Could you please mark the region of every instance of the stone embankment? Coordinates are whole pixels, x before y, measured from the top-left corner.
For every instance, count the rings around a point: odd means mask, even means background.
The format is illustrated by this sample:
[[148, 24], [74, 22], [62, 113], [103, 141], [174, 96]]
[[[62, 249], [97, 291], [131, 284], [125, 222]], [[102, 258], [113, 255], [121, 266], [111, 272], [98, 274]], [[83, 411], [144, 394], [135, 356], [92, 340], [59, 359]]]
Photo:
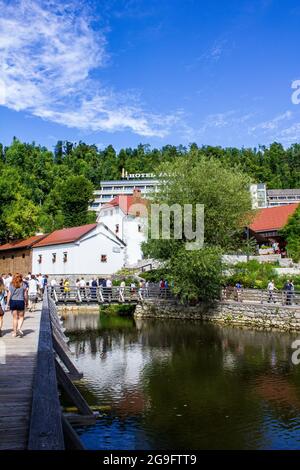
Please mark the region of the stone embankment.
[[300, 306], [283, 306], [279, 304], [269, 304], [234, 302], [225, 301], [219, 302], [212, 307], [202, 304], [191, 306], [183, 305], [175, 302], [171, 303], [167, 301], [157, 300], [147, 300], [137, 305], [135, 312], [135, 317], [139, 319], [145, 318], [184, 319], [209, 321], [223, 324], [244, 325], [267, 328], [277, 328], [283, 330], [300, 330]]

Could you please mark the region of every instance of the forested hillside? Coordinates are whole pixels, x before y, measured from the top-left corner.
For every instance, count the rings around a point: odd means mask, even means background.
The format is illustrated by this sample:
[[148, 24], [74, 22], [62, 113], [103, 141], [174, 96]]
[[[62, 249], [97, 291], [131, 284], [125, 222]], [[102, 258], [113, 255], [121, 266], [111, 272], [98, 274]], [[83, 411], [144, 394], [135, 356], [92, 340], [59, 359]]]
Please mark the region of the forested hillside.
[[206, 146], [199, 147], [194, 143], [188, 147], [167, 145], [159, 149], [153, 149], [146, 145], [140, 145], [136, 148], [122, 149], [117, 153], [111, 144], [103, 150], [98, 150], [96, 146], [83, 143], [58, 142], [53, 151], [35, 144], [27, 144], [15, 139], [8, 148], [0, 144], [0, 193], [1, 197], [0, 216], [0, 241], [28, 236], [39, 230], [48, 231], [65, 226], [78, 225], [94, 221], [94, 214], [87, 211], [88, 204], [92, 197], [93, 189], [98, 187], [101, 179], [116, 179], [121, 177], [122, 167], [130, 173], [155, 172], [156, 167], [164, 162], [171, 162], [178, 158], [189, 158], [193, 155], [204, 155], [223, 161], [224, 165], [237, 166], [252, 177], [255, 182], [266, 182], [269, 188], [291, 188], [300, 186], [300, 144], [296, 144], [287, 149], [283, 148], [281, 144], [274, 143], [269, 147], [261, 147], [257, 149], [243, 149]]

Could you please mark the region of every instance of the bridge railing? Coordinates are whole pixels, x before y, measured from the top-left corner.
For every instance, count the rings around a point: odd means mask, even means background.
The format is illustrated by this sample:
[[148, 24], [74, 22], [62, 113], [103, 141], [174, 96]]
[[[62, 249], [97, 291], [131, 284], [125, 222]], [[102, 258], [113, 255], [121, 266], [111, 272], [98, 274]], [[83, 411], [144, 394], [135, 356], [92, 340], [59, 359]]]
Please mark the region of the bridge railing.
[[109, 303], [121, 303], [132, 302], [132, 303], [141, 301], [147, 298], [156, 298], [169, 299], [173, 297], [173, 294], [169, 288], [160, 288], [152, 285], [145, 287], [132, 287], [128, 286], [124, 287], [119, 286], [105, 287], [101, 286], [95, 287], [91, 286], [81, 287], [74, 286], [61, 286], [49, 287], [49, 292], [51, 296], [56, 303], [61, 302], [68, 303], [66, 302], [87, 303], [98, 303], [102, 304]]
[[274, 290], [272, 291], [260, 289], [242, 289], [230, 288], [226, 287], [222, 292], [221, 300], [224, 301], [249, 302], [250, 303], [252, 302], [264, 304], [274, 304], [292, 306], [296, 306], [300, 305], [300, 291]]

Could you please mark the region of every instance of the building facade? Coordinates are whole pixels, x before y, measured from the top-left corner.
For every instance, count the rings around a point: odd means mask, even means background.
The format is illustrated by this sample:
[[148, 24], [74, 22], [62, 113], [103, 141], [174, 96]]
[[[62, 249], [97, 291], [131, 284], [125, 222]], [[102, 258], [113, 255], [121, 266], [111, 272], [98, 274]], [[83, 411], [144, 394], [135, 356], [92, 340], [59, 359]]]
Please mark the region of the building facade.
[[267, 203], [268, 207], [281, 206], [296, 203], [300, 203], [300, 189], [269, 189], [271, 190], [267, 190]]
[[101, 207], [116, 197], [121, 195], [128, 196], [133, 195], [135, 190], [139, 190], [142, 196], [146, 197], [157, 190], [160, 182], [149, 174], [131, 174], [127, 175], [127, 179], [112, 181], [104, 181], [100, 182], [100, 189], [94, 191], [94, 199], [89, 208], [99, 214]]
[[94, 275], [106, 277], [118, 271], [124, 266], [125, 258], [125, 243], [102, 223], [99, 223], [59, 230], [53, 232], [38, 243], [33, 247], [32, 260], [32, 272], [47, 274], [51, 276], [61, 277], [76, 276], [94, 276]]
[[116, 197], [108, 203], [103, 205], [100, 210], [97, 221], [104, 224], [115, 234], [122, 239], [125, 245], [125, 265], [129, 267], [135, 265], [144, 258], [141, 247], [142, 243], [147, 239], [147, 211], [148, 201], [142, 197], [140, 190], [134, 190], [133, 195], [122, 195]]
[[8, 243], [0, 246], [0, 273], [6, 274], [9, 273], [20, 273], [26, 275], [30, 272], [32, 272], [32, 249], [34, 245], [43, 239], [47, 235], [36, 235], [38, 236], [33, 236], [25, 240]]

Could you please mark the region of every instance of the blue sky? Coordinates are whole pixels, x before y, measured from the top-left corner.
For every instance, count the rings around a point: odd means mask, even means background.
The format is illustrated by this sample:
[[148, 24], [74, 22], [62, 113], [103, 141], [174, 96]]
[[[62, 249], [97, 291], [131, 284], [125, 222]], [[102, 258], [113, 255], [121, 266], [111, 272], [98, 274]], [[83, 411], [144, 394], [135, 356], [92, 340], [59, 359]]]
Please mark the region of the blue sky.
[[96, 0], [60, 2], [56, 0], [0, 0], [0, 141], [8, 145], [14, 136], [26, 141], [35, 141], [52, 148], [58, 139], [94, 143], [101, 148], [109, 144], [119, 148], [145, 143], [160, 147], [166, 144], [187, 144], [191, 143], [228, 146], [248, 146], [267, 145], [276, 140], [287, 146], [300, 140], [300, 106], [292, 103], [292, 82], [300, 79], [299, 45], [300, 41], [300, 2], [289, 0]]

